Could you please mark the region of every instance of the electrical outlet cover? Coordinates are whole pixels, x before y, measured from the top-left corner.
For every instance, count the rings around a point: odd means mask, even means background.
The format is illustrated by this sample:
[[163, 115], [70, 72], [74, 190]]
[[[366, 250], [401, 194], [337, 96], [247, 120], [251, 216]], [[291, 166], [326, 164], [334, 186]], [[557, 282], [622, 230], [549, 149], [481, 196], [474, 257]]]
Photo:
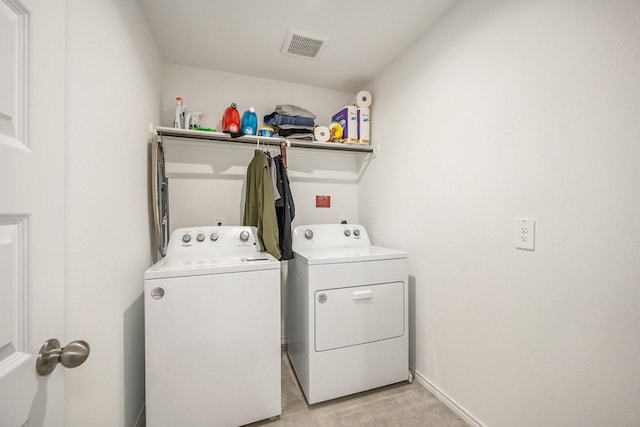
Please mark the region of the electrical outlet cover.
[[515, 220], [514, 239], [514, 246], [519, 249], [534, 250], [535, 248], [535, 220], [528, 218], [518, 218]]

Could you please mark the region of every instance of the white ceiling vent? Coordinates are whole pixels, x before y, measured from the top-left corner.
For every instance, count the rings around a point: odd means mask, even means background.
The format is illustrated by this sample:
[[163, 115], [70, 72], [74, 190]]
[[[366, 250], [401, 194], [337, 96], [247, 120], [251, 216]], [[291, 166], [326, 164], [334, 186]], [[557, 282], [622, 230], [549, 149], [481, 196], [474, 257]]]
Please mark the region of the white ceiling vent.
[[305, 58], [316, 58], [330, 37], [307, 34], [299, 31], [289, 30], [288, 34], [287, 34], [281, 51], [285, 54]]

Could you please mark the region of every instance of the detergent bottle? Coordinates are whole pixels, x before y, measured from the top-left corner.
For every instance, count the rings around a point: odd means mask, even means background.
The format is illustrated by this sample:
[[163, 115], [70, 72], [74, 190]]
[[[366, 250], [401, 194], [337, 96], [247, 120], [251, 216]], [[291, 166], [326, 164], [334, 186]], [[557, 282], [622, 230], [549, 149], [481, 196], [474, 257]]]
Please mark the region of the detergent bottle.
[[232, 102], [231, 106], [227, 107], [224, 113], [222, 122], [223, 132], [237, 134], [235, 133], [240, 133], [240, 118], [239, 113], [237, 109], [237, 105]]
[[257, 116], [255, 112], [255, 107], [249, 107], [251, 108], [243, 113], [242, 123], [241, 127], [243, 135], [256, 135], [257, 131]]

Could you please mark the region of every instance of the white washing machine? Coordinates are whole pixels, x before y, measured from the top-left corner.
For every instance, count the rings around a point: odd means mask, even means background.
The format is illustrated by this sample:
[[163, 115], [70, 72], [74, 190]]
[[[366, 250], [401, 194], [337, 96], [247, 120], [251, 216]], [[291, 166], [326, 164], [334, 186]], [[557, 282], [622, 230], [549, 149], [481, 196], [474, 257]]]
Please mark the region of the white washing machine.
[[287, 337], [289, 357], [307, 401], [311, 404], [410, 379], [408, 363], [408, 289], [407, 252], [372, 246], [365, 228], [360, 225], [322, 224], [295, 227], [293, 235], [294, 259], [288, 262], [287, 296]]
[[165, 257], [145, 272], [144, 300], [145, 318], [146, 425], [150, 427], [203, 426], [238, 426], [281, 414], [280, 262], [268, 254], [260, 252], [255, 227], [199, 227], [179, 229], [172, 233]]

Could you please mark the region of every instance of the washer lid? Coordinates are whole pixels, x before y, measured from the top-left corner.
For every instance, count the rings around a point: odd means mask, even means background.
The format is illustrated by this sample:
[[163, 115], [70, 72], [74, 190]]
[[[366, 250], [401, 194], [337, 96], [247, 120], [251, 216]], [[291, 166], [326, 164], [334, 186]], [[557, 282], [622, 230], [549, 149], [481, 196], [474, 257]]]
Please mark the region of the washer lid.
[[257, 252], [249, 255], [217, 256], [207, 255], [193, 256], [167, 256], [145, 271], [145, 279], [153, 279], [183, 277], [188, 276], [243, 272], [247, 271], [270, 270], [280, 269], [280, 262], [268, 253]]
[[360, 247], [344, 247], [298, 250], [294, 250], [294, 257], [299, 257], [310, 265], [358, 262], [397, 259], [402, 259], [407, 258], [408, 252], [374, 246], [362, 246]]

